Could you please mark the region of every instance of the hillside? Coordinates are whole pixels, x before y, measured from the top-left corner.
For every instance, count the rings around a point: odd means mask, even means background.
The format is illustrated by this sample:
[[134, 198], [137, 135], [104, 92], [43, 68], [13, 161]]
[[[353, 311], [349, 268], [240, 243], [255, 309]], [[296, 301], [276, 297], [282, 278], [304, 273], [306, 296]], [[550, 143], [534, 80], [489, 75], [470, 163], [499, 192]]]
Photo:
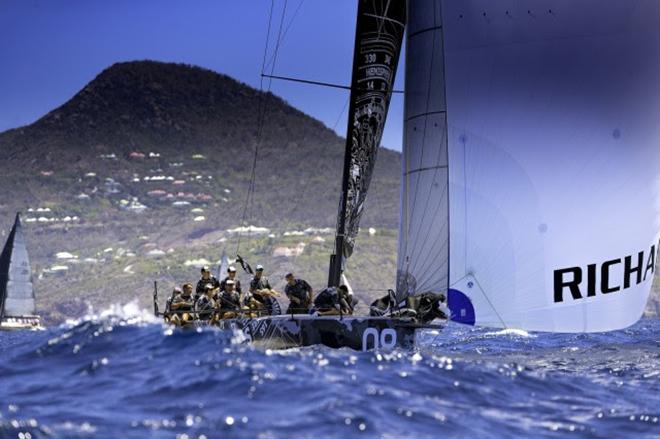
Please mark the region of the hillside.
[[[173, 284], [172, 272], [177, 272], [177, 284], [197, 276], [196, 267], [181, 268], [189, 260], [218, 258], [223, 249], [232, 255], [237, 249], [238, 237], [226, 230], [240, 226], [257, 137], [257, 114], [260, 104], [266, 108], [253, 206], [248, 215], [248, 224], [268, 228], [273, 249], [260, 255], [266, 263], [299, 267], [296, 256], [272, 256], [286, 232], [299, 232], [310, 227], [334, 228], [345, 141], [318, 121], [297, 110], [271, 93], [262, 93], [224, 75], [193, 66], [145, 61], [115, 64], [98, 75], [74, 97], [33, 124], [0, 134], [0, 185], [12, 196], [0, 199], [0, 229], [5, 237], [15, 211], [22, 211], [28, 232], [40, 307], [53, 321], [82, 312], [89, 302], [97, 308], [138, 296], [146, 305], [154, 278]], [[396, 228], [398, 217], [400, 154], [382, 148], [362, 225], [391, 231]], [[325, 275], [331, 242], [327, 242], [314, 271], [306, 276], [320, 281]], [[309, 233], [293, 244], [316, 238], [316, 248], [331, 237], [326, 230], [322, 236]], [[242, 253], [250, 254], [252, 249], [241, 246]]]
[[[29, 126], [0, 134], [0, 159], [6, 165], [0, 182], [16, 189], [19, 206], [31, 206], [42, 200], [70, 203], [70, 197], [85, 193], [92, 196], [92, 207], [104, 198], [115, 208], [114, 197], [98, 196], [94, 188], [101, 190], [109, 177], [125, 188], [122, 196], [138, 197], [141, 202], [148, 203], [150, 191], [181, 192], [209, 195], [212, 199], [203, 201], [222, 207], [221, 226], [235, 223], [242, 205], [256, 143], [258, 107], [263, 102], [266, 112], [257, 170], [258, 179], [252, 219], [256, 222], [273, 221], [301, 222], [333, 226], [342, 164], [344, 141], [317, 121], [295, 109], [271, 93], [262, 93], [226, 76], [196, 67], [146, 61], [116, 64], [104, 71], [69, 101]], [[372, 207], [366, 211], [365, 223], [396, 227], [398, 192], [399, 153], [382, 149], [371, 196]], [[136, 179], [146, 182], [145, 177], [162, 176], [175, 179], [138, 184]], [[156, 194], [152, 203], [164, 207]], [[18, 181], [28, 178], [30, 183], [22, 187]], [[231, 190], [231, 196], [222, 195], [226, 189]]]
[[[240, 225], [257, 137], [257, 112], [265, 104], [266, 114], [258, 160], [256, 190], [247, 223], [257, 227], [241, 238], [240, 253], [253, 263], [265, 263], [275, 285], [282, 286], [282, 274], [294, 269], [319, 289], [325, 281], [338, 200], [345, 141], [318, 121], [293, 108], [274, 94], [263, 93], [224, 75], [193, 66], [143, 61], [115, 64], [99, 75], [70, 100], [29, 126], [0, 133], [0, 184], [8, 195], [0, 199], [0, 232], [3, 242], [16, 211], [23, 212], [40, 311], [51, 324], [87, 311], [136, 299], [148, 309], [154, 280], [160, 283], [162, 297], [176, 284], [197, 279], [199, 265], [216, 263], [222, 252], [235, 255], [240, 235], [231, 231]], [[394, 284], [399, 194], [400, 153], [381, 148], [363, 220], [361, 233], [347, 274], [364, 304]], [[649, 304], [649, 312], [657, 312], [658, 302]]]

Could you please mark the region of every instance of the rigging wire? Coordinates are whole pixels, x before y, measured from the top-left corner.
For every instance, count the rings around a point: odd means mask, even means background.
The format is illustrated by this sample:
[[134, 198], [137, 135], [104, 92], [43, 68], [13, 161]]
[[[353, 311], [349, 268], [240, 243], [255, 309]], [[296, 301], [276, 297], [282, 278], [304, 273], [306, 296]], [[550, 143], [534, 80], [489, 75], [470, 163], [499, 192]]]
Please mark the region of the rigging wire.
[[[282, 34], [281, 42], [283, 42], [295, 19], [305, 0], [301, 0], [295, 10], [283, 33]], [[262, 68], [262, 73], [264, 72], [267, 67], [267, 65], [271, 65], [271, 63], [274, 63], [274, 55], [268, 60], [268, 64], [264, 63], [264, 65]]]
[[[246, 223], [254, 197], [256, 177], [256, 168], [258, 161], [259, 148], [262, 140], [264, 121], [267, 108], [267, 103], [265, 99], [265, 94], [263, 90], [263, 84], [264, 72], [266, 68], [266, 63], [271, 31], [274, 6], [274, 0], [271, 0], [266, 41], [262, 63], [262, 67], [260, 79], [260, 96], [258, 114], [257, 130], [254, 153], [248, 190], [245, 201], [241, 222], [242, 227], [246, 227]], [[275, 45], [273, 57], [273, 62], [271, 66], [271, 76], [274, 72], [278, 53], [282, 38], [283, 28], [288, 0], [285, 0], [280, 21], [278, 35]], [[237, 241], [236, 253], [239, 254], [242, 235], [242, 230], [239, 229]], [[267, 91], [269, 93], [272, 85], [272, 79], [269, 79]]]
[[[270, 79], [274, 79], [299, 83], [339, 89], [348, 90], [369, 91], [369, 88], [353, 88], [350, 86], [327, 82], [284, 76], [262, 74], [262, 76]], [[404, 90], [389, 90], [390, 98], [392, 94], [402, 94]]]
[[334, 124], [332, 128], [333, 132], [334, 130], [335, 132], [338, 125], [341, 120], [343, 115], [347, 108], [350, 101], [350, 95], [346, 100], [342, 109]]
[[[338, 125], [341, 120], [343, 115], [347, 108], [350, 101], [350, 93], [344, 104], [342, 109], [337, 118], [331, 130], [336, 133], [336, 129]], [[309, 186], [308, 182], [312, 177], [312, 175], [308, 175], [305, 181], [302, 185], [302, 190], [299, 196], [300, 201], [304, 200], [304, 197]], [[298, 212], [298, 208], [303, 204], [300, 202], [296, 203], [291, 211], [291, 214]], [[335, 224], [335, 229], [337, 228], [337, 224]], [[339, 207], [336, 209], [339, 210]]]

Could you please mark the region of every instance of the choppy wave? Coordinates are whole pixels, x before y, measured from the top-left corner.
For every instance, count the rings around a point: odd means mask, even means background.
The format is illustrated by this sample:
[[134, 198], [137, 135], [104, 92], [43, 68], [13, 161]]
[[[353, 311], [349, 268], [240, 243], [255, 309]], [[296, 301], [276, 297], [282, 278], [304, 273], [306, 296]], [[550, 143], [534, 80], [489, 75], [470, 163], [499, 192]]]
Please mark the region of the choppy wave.
[[550, 437], [567, 434], [594, 437], [660, 437], [660, 319], [646, 319], [626, 330], [601, 334], [528, 334], [523, 331], [495, 331], [450, 324], [445, 331], [420, 334], [418, 350], [366, 353], [317, 347], [265, 352], [237, 342], [233, 334], [211, 329], [191, 331], [171, 330], [132, 303], [39, 333], [0, 333], [0, 437], [27, 438], [154, 437], [158, 438], [379, 436], [384, 437], [509, 437], [513, 436]]

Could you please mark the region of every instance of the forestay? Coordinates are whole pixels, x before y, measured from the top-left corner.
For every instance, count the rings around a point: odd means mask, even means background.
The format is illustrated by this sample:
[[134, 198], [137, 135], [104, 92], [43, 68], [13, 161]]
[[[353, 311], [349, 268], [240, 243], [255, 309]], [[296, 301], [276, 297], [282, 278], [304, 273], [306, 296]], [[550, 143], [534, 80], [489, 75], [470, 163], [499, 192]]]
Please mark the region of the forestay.
[[[429, 92], [427, 101], [407, 90], [405, 172], [442, 165], [442, 113], [446, 108], [450, 228], [446, 237], [445, 202], [442, 180], [410, 176], [404, 180], [404, 212], [399, 269], [408, 273], [410, 291], [442, 290], [444, 267], [450, 258], [449, 304], [455, 320], [478, 325], [567, 332], [599, 331], [623, 328], [638, 320], [646, 304], [655, 273], [660, 225], [660, 25], [660, 2], [637, 0], [576, 0], [519, 2], [412, 0], [410, 4], [409, 73], [427, 69], [428, 84], [409, 77], [406, 87], [421, 85]], [[437, 48], [416, 51], [417, 38], [439, 25], [443, 27], [436, 40], [444, 45], [443, 62], [438, 62]], [[427, 197], [412, 197], [414, 187], [426, 187]], [[411, 117], [420, 114], [426, 125], [411, 124]], [[421, 26], [416, 21], [432, 18], [434, 22]], [[443, 249], [449, 241], [449, 256]]]
[[0, 258], [0, 313], [1, 317], [31, 315], [35, 314], [35, 302], [33, 288], [31, 280], [31, 271], [24, 234], [22, 228], [19, 215], [17, 214], [14, 225], [10, 233]]

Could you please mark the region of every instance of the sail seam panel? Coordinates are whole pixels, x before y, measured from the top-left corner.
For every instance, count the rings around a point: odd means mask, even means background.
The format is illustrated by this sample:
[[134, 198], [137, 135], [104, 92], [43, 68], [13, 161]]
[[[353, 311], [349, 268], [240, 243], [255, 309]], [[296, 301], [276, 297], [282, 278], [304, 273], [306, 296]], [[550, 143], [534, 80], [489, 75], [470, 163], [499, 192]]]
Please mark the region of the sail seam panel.
[[[435, 275], [441, 268], [446, 266], [448, 269], [449, 256], [449, 252], [447, 248], [447, 242], [445, 241], [438, 251], [446, 252], [447, 256], [442, 262], [438, 270], [437, 270], [431, 274], [431, 277], [435, 276]], [[427, 262], [422, 266], [422, 270], [419, 270], [423, 273], [432, 268], [435, 261], [428, 259], [432, 262]], [[442, 241], [439, 240], [435, 243]], [[442, 278], [448, 277], [447, 275]]]
[[[444, 251], [448, 244], [448, 240], [437, 240], [429, 250], [425, 252], [426, 258], [422, 258], [424, 249], [425, 248], [421, 248], [415, 255], [417, 256], [413, 265], [411, 271], [416, 271], [417, 265], [417, 261], [424, 260], [424, 259], [431, 260], [430, 256], [434, 253], [434, 249], [438, 242], [443, 242], [443, 245], [437, 250], [442, 250]], [[443, 192], [443, 197], [440, 201], [436, 207], [434, 214], [436, 214], [440, 207], [440, 206], [444, 205], [445, 198], [449, 199], [448, 198], [448, 188]], [[445, 222], [439, 232], [440, 235], [442, 235], [446, 232], [448, 235], [448, 227], [449, 223]], [[429, 266], [429, 262], [424, 261], [426, 262], [422, 262], [422, 268], [425, 268], [420, 272], [424, 272]], [[421, 233], [417, 233], [414, 238], [415, 242], [417, 242]], [[449, 252], [448, 250], [446, 258], [449, 259]], [[422, 218], [423, 223], [424, 218]], [[448, 207], [448, 200], [447, 205]]]
[[[419, 260], [425, 250], [424, 248], [419, 248], [416, 252], [415, 250], [419, 241], [420, 236], [424, 233], [419, 229], [412, 239], [412, 252], [411, 256], [415, 256], [413, 265], [411, 271], [416, 271]], [[448, 181], [442, 191], [442, 196], [436, 205], [431, 218], [435, 218], [441, 206], [446, 206], [448, 209], [448, 198], [449, 186], [448, 188]], [[423, 215], [421, 216], [418, 224], [423, 225], [427, 218], [427, 208], [430, 203], [426, 203]], [[439, 232], [440, 235], [444, 235], [445, 231], [449, 225], [447, 220], [442, 226]], [[438, 170], [436, 168], [434, 171], [433, 181], [435, 182]], [[423, 265], [428, 265], [424, 262], [422, 262]], [[424, 236], [428, 236], [428, 234], [424, 234]], [[446, 232], [448, 235], [448, 230]]]

